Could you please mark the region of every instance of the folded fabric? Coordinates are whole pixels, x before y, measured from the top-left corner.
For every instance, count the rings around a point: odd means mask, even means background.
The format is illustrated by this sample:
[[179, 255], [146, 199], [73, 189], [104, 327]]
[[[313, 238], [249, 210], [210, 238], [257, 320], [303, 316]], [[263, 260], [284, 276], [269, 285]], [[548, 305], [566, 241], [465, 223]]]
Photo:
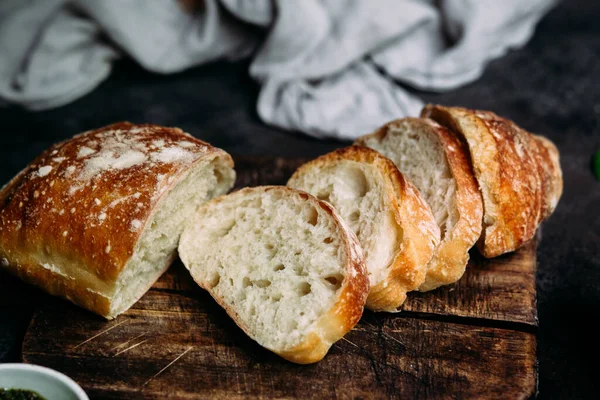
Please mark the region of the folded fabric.
[[260, 117], [267, 123], [319, 137], [355, 138], [394, 118], [417, 114], [422, 104], [406, 87], [435, 91], [449, 90], [477, 79], [488, 62], [509, 50], [523, 45], [531, 36], [537, 22], [554, 4], [556, 0], [440, 0], [301, 0], [199, 0], [175, 1], [153, 0], [4, 0], [0, 5], [0, 99], [35, 110], [48, 109], [68, 103], [90, 92], [109, 75], [113, 61], [123, 55], [131, 57], [148, 70], [160, 73], [172, 73], [221, 58], [234, 59], [254, 55], [249, 74], [262, 84], [257, 106]]

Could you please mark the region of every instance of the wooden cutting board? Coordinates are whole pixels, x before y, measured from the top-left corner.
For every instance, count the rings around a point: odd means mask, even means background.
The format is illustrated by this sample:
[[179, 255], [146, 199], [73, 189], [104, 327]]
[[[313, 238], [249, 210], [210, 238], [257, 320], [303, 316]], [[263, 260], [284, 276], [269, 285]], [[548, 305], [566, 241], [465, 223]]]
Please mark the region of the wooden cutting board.
[[[182, 265], [178, 261], [131, 310], [110, 322], [59, 299], [50, 299], [35, 313], [25, 338], [22, 351], [24, 362], [44, 365], [65, 373], [77, 381], [92, 398], [154, 398], [291, 398], [331, 398], [433, 398], [527, 398], [535, 395], [537, 378], [536, 359], [536, 339], [537, 321], [535, 299], [536, 239], [517, 252], [487, 261], [473, 250], [467, 272], [457, 284], [427, 293], [412, 293], [400, 314], [365, 312], [361, 321], [346, 337], [335, 344], [322, 362], [306, 366], [292, 364], [262, 348], [245, 335], [207, 293], [195, 285]], [[302, 160], [237, 157], [238, 187], [266, 184], [283, 184]]]

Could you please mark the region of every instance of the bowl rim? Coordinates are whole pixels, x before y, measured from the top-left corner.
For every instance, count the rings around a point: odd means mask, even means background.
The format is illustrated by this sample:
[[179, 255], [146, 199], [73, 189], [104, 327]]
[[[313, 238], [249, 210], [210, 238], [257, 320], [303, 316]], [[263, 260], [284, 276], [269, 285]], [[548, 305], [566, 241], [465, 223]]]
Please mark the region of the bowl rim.
[[89, 398], [81, 386], [68, 376], [62, 373], [47, 367], [32, 364], [16, 363], [2, 363], [0, 366], [0, 372], [3, 370], [22, 371], [27, 372], [37, 372], [45, 375], [55, 380], [57, 380], [65, 384], [77, 396], [79, 400], [89, 400]]

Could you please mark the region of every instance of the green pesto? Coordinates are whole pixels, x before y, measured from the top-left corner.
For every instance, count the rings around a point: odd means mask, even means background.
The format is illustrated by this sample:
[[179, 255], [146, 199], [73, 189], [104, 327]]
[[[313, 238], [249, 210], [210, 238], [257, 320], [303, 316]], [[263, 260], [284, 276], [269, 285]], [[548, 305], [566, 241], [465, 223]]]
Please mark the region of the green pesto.
[[600, 150], [597, 150], [593, 159], [592, 166], [596, 179], [600, 181]]
[[0, 400], [47, 400], [37, 393], [33, 391], [20, 389], [14, 389], [0, 388]]

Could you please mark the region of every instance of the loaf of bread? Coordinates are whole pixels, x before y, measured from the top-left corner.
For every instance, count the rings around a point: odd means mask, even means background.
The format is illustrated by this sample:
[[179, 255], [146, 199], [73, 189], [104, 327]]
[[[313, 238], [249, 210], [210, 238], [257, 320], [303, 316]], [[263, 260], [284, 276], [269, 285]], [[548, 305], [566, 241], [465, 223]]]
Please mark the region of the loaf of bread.
[[184, 223], [201, 203], [230, 189], [235, 179], [232, 159], [228, 154], [175, 128], [118, 123], [78, 135], [43, 152], [0, 191], [0, 252], [1, 268], [54, 295], [61, 296], [108, 319], [115, 317], [133, 305], [169, 266], [175, 255]]
[[431, 208], [441, 232], [441, 243], [436, 250], [427, 270], [426, 278], [418, 290], [426, 291], [458, 281], [464, 274], [469, 257], [469, 251], [481, 236], [483, 207], [481, 196], [470, 165], [470, 158], [466, 146], [445, 128], [428, 119], [406, 118], [386, 124], [374, 133], [357, 139], [356, 143], [374, 149], [392, 161], [398, 168], [418, 189]]
[[196, 282], [210, 293], [244, 331], [259, 344], [291, 361], [303, 364], [317, 362], [323, 358], [332, 344], [338, 340], [358, 322], [362, 314], [369, 287], [362, 251], [355, 236], [330, 205], [304, 192], [281, 186], [247, 188], [212, 200], [200, 207], [182, 233], [178, 254]]
[[306, 191], [332, 204], [357, 236], [364, 251], [371, 288], [366, 305], [370, 310], [397, 312], [405, 300], [408, 291], [416, 290], [424, 281], [428, 264], [439, 241], [440, 232], [429, 207], [421, 197], [418, 191], [398, 170], [391, 161], [375, 151], [361, 146], [352, 146], [329, 153], [301, 166], [288, 181], [288, 186]]
[[474, 174], [483, 198], [484, 207], [483, 230], [481, 237], [477, 244], [480, 251], [485, 257], [494, 257], [517, 249], [533, 237], [540, 222], [554, 210], [562, 192], [562, 178], [557, 149], [549, 140], [531, 134], [510, 121], [490, 112], [451, 107], [427, 105], [422, 112], [422, 116], [433, 119], [453, 132], [468, 145]]

